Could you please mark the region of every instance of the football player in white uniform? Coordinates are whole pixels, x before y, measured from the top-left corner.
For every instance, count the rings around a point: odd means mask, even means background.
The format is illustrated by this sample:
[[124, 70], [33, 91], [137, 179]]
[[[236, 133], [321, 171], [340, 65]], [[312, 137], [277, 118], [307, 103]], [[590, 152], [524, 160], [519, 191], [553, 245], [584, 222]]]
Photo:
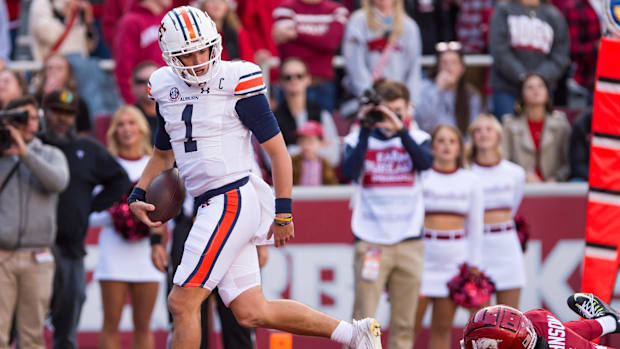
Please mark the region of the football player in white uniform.
[[[200, 207], [185, 245], [181, 264], [174, 276], [174, 287], [168, 297], [169, 307], [174, 319], [173, 348], [197, 348], [200, 343], [200, 304], [216, 286], [223, 300], [232, 310], [240, 324], [247, 327], [266, 327], [303, 335], [326, 337], [354, 348], [381, 348], [380, 327], [376, 320], [369, 318], [350, 323], [332, 318], [298, 302], [287, 300], [266, 300], [261, 291], [256, 245], [275, 241], [276, 247], [282, 246], [294, 237], [292, 218], [292, 175], [291, 160], [274, 116], [263, 92], [265, 88], [260, 68], [253, 63], [220, 61], [222, 42], [214, 23], [207, 14], [193, 7], [184, 6], [169, 11], [162, 20], [159, 32], [159, 43], [168, 66], [155, 71], [150, 78], [149, 93], [157, 103], [158, 131], [153, 155], [129, 199], [132, 212], [147, 225], [155, 227], [162, 223], [150, 221], [146, 213], [155, 209], [153, 205], [145, 203], [145, 190], [156, 175], [176, 164], [187, 189]], [[275, 192], [275, 214], [273, 193], [263, 180], [250, 172], [252, 162], [251, 133], [257, 138], [272, 161]]]

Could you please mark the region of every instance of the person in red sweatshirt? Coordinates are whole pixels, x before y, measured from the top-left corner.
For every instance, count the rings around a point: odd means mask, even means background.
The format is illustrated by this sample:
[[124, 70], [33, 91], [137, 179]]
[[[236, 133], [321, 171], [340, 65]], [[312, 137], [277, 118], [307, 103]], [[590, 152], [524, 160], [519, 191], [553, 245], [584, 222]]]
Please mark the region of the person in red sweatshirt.
[[239, 18], [231, 6], [231, 0], [200, 0], [198, 3], [200, 9], [206, 12], [215, 23], [219, 34], [222, 36], [222, 43], [223, 49], [221, 55], [222, 60], [234, 60], [239, 59], [255, 63], [254, 56], [254, 51], [249, 32], [242, 26]]
[[544, 309], [535, 309], [524, 313], [514, 308], [503, 305], [498, 305], [484, 308], [473, 314], [464, 330], [464, 336], [461, 342], [461, 349], [563, 349], [567, 348], [588, 349], [603, 349], [607, 347], [590, 342], [606, 334], [620, 332], [619, 320], [620, 314], [592, 294], [577, 293], [570, 296], [567, 301], [570, 308], [586, 320], [581, 321], [561, 322], [554, 314]]
[[273, 12], [274, 22], [272, 36], [277, 45], [281, 60], [285, 61], [289, 57], [298, 57], [308, 65], [312, 80], [312, 84], [307, 92], [307, 99], [318, 104], [324, 109], [330, 111], [334, 109], [335, 99], [334, 70], [332, 64], [333, 58], [341, 44], [348, 15], [348, 10], [339, 3], [329, 0], [284, 0]]
[[131, 88], [131, 78], [134, 67], [140, 63], [146, 61], [152, 61], [161, 66], [165, 64], [162, 57], [158, 42], [158, 32], [161, 20], [172, 4], [172, 0], [143, 0], [134, 2], [131, 8], [122, 18], [119, 23], [115, 36], [113, 53], [115, 64], [115, 74], [119, 90], [126, 104], [132, 104], [136, 101]]

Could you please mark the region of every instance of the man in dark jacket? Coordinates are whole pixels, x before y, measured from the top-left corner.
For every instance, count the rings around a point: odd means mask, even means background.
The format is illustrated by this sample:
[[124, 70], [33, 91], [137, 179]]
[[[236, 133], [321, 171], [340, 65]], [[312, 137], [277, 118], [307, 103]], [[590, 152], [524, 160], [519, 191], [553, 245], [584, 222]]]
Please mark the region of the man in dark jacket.
[[590, 111], [579, 117], [574, 123], [570, 137], [569, 151], [570, 175], [571, 181], [588, 181], [591, 138], [592, 111]]
[[[54, 327], [54, 348], [70, 349], [77, 348], [77, 328], [82, 305], [85, 299], [85, 288], [86, 282], [83, 258], [86, 254], [85, 243], [89, 214], [94, 211], [101, 211], [106, 209], [128, 192], [131, 185], [126, 173], [105, 148], [91, 138], [76, 135], [74, 129], [77, 110], [77, 96], [67, 90], [55, 90], [43, 98], [43, 107], [45, 112], [46, 130], [42, 138], [45, 143], [57, 146], [65, 155], [69, 164], [70, 176], [69, 187], [60, 195], [57, 215], [58, 229], [55, 248], [56, 264], [56, 276], [54, 282], [54, 296], [52, 304], [52, 323]], [[93, 197], [93, 190], [96, 185], [102, 185], [103, 189]]]

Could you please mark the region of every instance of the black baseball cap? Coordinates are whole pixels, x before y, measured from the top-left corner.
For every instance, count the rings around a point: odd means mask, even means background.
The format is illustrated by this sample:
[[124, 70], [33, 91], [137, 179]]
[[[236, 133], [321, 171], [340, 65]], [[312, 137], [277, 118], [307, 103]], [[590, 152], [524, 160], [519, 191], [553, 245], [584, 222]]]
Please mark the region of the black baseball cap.
[[59, 90], [55, 90], [44, 96], [43, 101], [43, 108], [46, 110], [50, 110], [69, 113], [72, 114], [78, 114], [78, 104], [77, 95], [70, 91], [66, 89], [61, 89]]

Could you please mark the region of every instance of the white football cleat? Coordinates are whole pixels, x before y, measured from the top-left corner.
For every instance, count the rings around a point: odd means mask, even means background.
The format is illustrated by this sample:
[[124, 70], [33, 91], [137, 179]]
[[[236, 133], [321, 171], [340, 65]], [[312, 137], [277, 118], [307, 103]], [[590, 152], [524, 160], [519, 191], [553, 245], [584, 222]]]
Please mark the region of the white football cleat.
[[361, 320], [353, 320], [354, 331], [350, 349], [382, 349], [381, 338], [381, 327], [377, 320], [370, 318], [366, 318]]

